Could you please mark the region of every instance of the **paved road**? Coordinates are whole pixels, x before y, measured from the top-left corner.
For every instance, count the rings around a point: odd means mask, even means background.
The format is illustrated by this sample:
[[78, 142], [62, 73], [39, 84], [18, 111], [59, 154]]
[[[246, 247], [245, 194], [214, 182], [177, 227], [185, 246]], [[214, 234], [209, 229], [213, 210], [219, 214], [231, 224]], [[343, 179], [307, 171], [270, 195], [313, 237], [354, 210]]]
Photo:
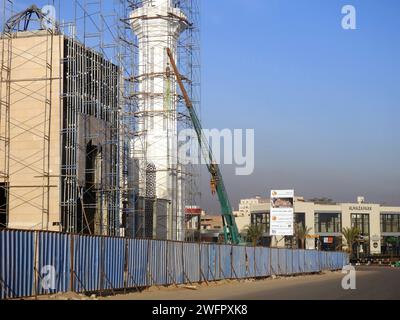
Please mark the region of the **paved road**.
[[316, 300], [320, 299], [325, 300], [366, 300], [400, 300], [400, 269], [381, 267], [361, 267], [357, 269], [357, 289], [348, 291], [343, 290], [341, 284], [343, 276], [340, 272], [331, 273], [331, 272], [321, 275], [313, 275], [290, 278], [270, 279], [253, 282], [236, 282], [221, 284], [209, 287], [203, 286], [199, 287], [198, 290], [192, 290], [179, 288], [161, 289], [153, 289], [149, 292], [131, 294], [107, 298], [108, 299], [135, 300], [250, 300]]

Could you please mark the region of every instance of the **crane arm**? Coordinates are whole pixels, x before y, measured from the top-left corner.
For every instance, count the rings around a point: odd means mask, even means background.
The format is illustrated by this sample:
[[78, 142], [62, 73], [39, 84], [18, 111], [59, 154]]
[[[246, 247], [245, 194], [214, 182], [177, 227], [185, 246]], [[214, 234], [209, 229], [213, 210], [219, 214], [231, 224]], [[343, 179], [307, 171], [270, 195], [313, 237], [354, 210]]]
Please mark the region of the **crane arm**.
[[221, 208], [222, 218], [223, 218], [225, 242], [233, 244], [240, 244], [241, 241], [239, 232], [236, 223], [232, 208], [223, 180], [219, 165], [215, 162], [211, 147], [203, 132], [201, 123], [190, 98], [185, 88], [179, 71], [176, 64], [171, 50], [167, 47], [167, 53], [174, 73], [181, 91], [197, 136], [198, 141], [209, 172], [211, 176], [211, 185], [212, 193], [217, 194]]

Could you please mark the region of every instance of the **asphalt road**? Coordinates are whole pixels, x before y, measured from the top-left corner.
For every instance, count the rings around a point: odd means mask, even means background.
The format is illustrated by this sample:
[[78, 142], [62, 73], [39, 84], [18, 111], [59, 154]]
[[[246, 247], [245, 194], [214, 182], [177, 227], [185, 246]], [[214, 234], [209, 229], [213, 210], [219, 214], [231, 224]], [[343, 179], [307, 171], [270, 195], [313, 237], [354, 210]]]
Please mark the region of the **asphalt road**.
[[343, 290], [341, 283], [344, 276], [341, 272], [330, 272], [319, 275], [311, 275], [289, 278], [269, 279], [258, 281], [234, 282], [208, 286], [203, 285], [195, 290], [180, 288], [158, 289], [153, 288], [149, 291], [142, 293], [136, 293], [107, 298], [105, 299], [134, 300], [400, 300], [400, 269], [384, 267], [359, 267], [357, 271], [356, 284], [357, 290]]

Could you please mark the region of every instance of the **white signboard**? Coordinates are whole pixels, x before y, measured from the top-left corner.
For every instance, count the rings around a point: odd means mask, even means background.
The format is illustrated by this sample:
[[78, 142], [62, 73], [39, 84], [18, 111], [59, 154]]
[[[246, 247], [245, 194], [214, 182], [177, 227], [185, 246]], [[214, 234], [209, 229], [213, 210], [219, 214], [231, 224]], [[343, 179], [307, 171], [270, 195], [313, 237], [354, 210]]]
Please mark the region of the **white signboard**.
[[272, 190], [271, 193], [270, 228], [270, 232], [271, 236], [294, 236], [294, 190]]

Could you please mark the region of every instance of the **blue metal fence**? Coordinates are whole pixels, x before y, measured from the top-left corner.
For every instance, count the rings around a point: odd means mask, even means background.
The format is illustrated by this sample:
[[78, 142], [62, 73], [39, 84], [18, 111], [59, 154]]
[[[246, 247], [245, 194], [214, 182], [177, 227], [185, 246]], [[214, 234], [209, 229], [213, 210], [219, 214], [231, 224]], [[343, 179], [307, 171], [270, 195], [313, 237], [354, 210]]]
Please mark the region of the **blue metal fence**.
[[34, 263], [35, 259], [34, 240], [34, 233], [19, 231], [15, 231], [13, 232], [0, 232], [0, 298], [2, 299], [23, 297], [32, 295], [34, 286], [35, 276]]
[[278, 275], [280, 274], [279, 259], [279, 249], [275, 248], [272, 248], [270, 253], [271, 257], [271, 265], [270, 263], [271, 271], [271, 275]]
[[219, 249], [220, 259], [219, 257], [220, 263], [220, 275], [221, 279], [231, 279], [232, 277], [232, 261], [231, 256], [232, 250], [232, 246], [225, 245], [221, 245], [220, 247], [219, 245]]
[[200, 245], [192, 243], [183, 243], [184, 270], [185, 281], [193, 283], [199, 282], [201, 280], [200, 273]]
[[73, 251], [72, 273], [73, 281], [73, 291], [80, 292], [89, 291], [101, 291], [101, 283], [100, 279], [104, 270], [102, 265], [101, 252], [102, 237], [90, 237], [76, 236], [76, 235], [72, 237], [73, 241], [72, 245]]
[[[38, 271], [38, 280], [36, 286], [36, 294], [48, 294], [60, 292], [65, 292], [69, 291], [71, 276], [70, 272], [71, 268], [71, 249], [70, 251], [71, 236], [64, 234], [40, 232], [37, 235]], [[46, 276], [50, 272], [55, 272], [56, 276], [48, 285], [42, 285], [42, 281], [46, 281]]]
[[210, 271], [213, 280], [221, 280], [220, 263], [219, 246], [215, 244], [211, 244], [210, 246], [209, 244], [209, 257]]
[[232, 277], [237, 279], [241, 279], [246, 278], [246, 264], [243, 263], [243, 261], [246, 261], [246, 248], [242, 246], [233, 246], [232, 249], [232, 273], [233, 273]]
[[268, 265], [269, 261], [269, 252], [267, 248], [264, 248], [258, 247], [256, 248], [255, 249], [255, 277], [259, 278], [260, 277], [264, 277], [269, 275], [269, 269]]
[[149, 278], [149, 285], [155, 285], [159, 286], [167, 284], [171, 284], [171, 282], [167, 280], [167, 242], [161, 241], [155, 241], [151, 240], [149, 243], [149, 252], [148, 257], [152, 258], [148, 260], [149, 262], [148, 266]]
[[319, 272], [323, 270], [337, 270], [348, 264], [349, 259], [347, 254], [339, 252], [322, 252], [306, 250], [300, 250], [208, 244], [202, 244], [121, 238], [82, 236], [57, 233], [6, 230], [0, 232], [0, 299], [20, 298], [29, 296], [71, 291], [80, 292], [93, 292], [139, 288], [155, 285], [164, 285], [192, 283], [225, 279], [239, 279], [265, 277], [272, 275], [292, 275]]
[[106, 290], [116, 288], [124, 288], [124, 275], [126, 256], [126, 243], [124, 239], [103, 238], [102, 249], [103, 255], [102, 263], [103, 261], [103, 267], [104, 275], [103, 273], [104, 282], [102, 288]]
[[145, 287], [149, 285], [148, 277], [147, 276], [148, 272], [147, 269], [149, 257], [149, 240], [137, 240], [127, 239], [127, 261], [126, 284], [127, 288], [134, 288]]
[[[167, 253], [167, 272], [168, 284], [180, 284], [184, 283], [183, 260], [183, 247], [181, 243], [172, 242], [168, 242]], [[206, 261], [205, 259], [202, 259], [202, 263]]]

